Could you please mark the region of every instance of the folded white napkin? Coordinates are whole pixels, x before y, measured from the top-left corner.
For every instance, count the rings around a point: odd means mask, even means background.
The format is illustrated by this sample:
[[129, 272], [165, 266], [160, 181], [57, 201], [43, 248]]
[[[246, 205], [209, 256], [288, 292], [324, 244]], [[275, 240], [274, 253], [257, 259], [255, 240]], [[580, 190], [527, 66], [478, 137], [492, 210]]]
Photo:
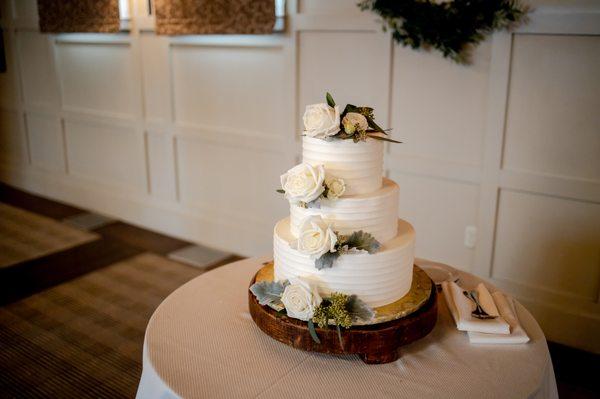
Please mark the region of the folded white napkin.
[[[453, 318], [457, 326], [458, 330], [465, 331], [492, 334], [497, 334], [510, 335], [510, 325], [501, 317], [484, 320], [473, 317], [471, 313], [475, 308], [475, 304], [463, 294], [463, 289], [453, 282], [443, 282], [442, 287], [443, 293]], [[477, 288], [480, 303], [483, 308], [488, 314], [495, 315], [499, 315], [498, 310], [490, 293], [484, 285], [480, 284]]]
[[509, 324], [511, 333], [509, 335], [499, 334], [489, 334], [474, 332], [468, 332], [470, 343], [489, 344], [512, 344], [527, 343], [530, 339], [525, 331], [521, 326], [518, 320], [513, 298], [509, 297], [498, 291], [492, 294], [493, 299], [495, 302], [503, 319]]

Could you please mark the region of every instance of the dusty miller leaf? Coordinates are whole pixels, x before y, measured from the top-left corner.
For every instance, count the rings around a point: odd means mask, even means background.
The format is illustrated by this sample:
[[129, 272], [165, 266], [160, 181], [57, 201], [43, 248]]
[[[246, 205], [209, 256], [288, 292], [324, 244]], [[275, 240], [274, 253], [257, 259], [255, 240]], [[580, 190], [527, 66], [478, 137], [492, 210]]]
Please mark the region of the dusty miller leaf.
[[354, 232], [341, 244], [346, 245], [351, 248], [355, 248], [361, 250], [365, 250], [371, 254], [375, 253], [380, 249], [381, 245], [371, 234], [361, 231]]
[[283, 306], [281, 302], [281, 297], [285, 288], [285, 283], [272, 281], [274, 282], [261, 281], [252, 285], [249, 290], [254, 294], [258, 301], [260, 305], [269, 306], [275, 309]]
[[355, 295], [351, 295], [348, 300], [346, 307], [351, 316], [354, 321], [358, 320], [362, 320], [366, 321], [370, 320], [374, 317], [374, 313], [373, 309]]
[[337, 252], [327, 252], [315, 261], [315, 267], [319, 270], [321, 270], [325, 268], [330, 268], [332, 267], [335, 260], [340, 255], [339, 251], [335, 251]]
[[387, 132], [378, 125], [375, 123], [374, 119], [369, 116], [365, 116], [365, 117], [367, 120], [369, 127], [378, 132], [380, 132], [386, 135], [387, 135]]

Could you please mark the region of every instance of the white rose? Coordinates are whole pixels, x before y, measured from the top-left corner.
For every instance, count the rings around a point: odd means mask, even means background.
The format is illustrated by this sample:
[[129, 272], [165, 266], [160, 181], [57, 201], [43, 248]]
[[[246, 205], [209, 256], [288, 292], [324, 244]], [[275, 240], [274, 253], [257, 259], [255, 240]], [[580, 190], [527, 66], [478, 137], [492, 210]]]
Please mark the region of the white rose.
[[349, 134], [354, 134], [357, 129], [361, 131], [366, 131], [368, 127], [368, 122], [365, 116], [361, 114], [357, 113], [349, 112], [344, 117], [342, 120], [343, 127], [345, 132]]
[[312, 216], [305, 219], [301, 225], [299, 237], [295, 242], [295, 249], [316, 259], [328, 252], [335, 252], [335, 245], [337, 242], [337, 236], [330, 225], [326, 224], [320, 216]]
[[282, 188], [285, 192], [285, 196], [289, 201], [294, 202], [302, 201], [308, 203], [318, 198], [323, 193], [324, 189], [325, 170], [322, 165], [314, 167], [307, 163], [303, 163], [294, 167], [281, 176], [281, 184]]
[[324, 103], [307, 105], [303, 118], [305, 130], [305, 134], [308, 136], [318, 138], [325, 138], [337, 134], [340, 130], [340, 114], [338, 106], [332, 107]]
[[286, 286], [280, 301], [285, 305], [287, 316], [305, 321], [312, 319], [316, 307], [318, 307], [322, 301], [322, 299], [315, 288], [307, 281], [301, 278], [298, 277], [290, 279], [290, 284]]
[[327, 195], [327, 199], [334, 200], [340, 197], [344, 194], [346, 188], [344, 180], [339, 178], [332, 178], [326, 182], [328, 190]]

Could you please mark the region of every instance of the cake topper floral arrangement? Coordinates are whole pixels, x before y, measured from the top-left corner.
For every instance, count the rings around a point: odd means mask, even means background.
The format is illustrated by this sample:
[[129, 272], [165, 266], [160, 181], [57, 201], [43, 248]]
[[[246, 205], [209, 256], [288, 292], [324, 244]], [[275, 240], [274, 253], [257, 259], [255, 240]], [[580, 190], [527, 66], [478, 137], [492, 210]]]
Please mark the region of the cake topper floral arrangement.
[[369, 138], [396, 143], [402, 143], [387, 137], [387, 132], [375, 123], [374, 110], [370, 107], [347, 104], [341, 113], [339, 107], [335, 102], [331, 94], [326, 92], [326, 103], [313, 104], [307, 106], [303, 117], [304, 127], [304, 135], [315, 138], [327, 140], [340, 139], [351, 139], [355, 142], [365, 141]]

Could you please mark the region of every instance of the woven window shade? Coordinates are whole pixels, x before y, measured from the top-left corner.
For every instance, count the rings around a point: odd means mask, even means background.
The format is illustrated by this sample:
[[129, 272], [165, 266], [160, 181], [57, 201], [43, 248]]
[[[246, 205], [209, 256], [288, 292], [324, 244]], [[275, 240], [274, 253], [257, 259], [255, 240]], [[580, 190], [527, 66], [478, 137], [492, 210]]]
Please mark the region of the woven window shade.
[[272, 33], [275, 20], [275, 7], [274, 0], [155, 0], [156, 33], [166, 35], [205, 34], [265, 34]]
[[120, 28], [120, 21], [118, 0], [37, 0], [38, 6], [40, 32], [49, 33], [84, 32], [99, 32], [103, 33], [112, 32], [118, 32]]

